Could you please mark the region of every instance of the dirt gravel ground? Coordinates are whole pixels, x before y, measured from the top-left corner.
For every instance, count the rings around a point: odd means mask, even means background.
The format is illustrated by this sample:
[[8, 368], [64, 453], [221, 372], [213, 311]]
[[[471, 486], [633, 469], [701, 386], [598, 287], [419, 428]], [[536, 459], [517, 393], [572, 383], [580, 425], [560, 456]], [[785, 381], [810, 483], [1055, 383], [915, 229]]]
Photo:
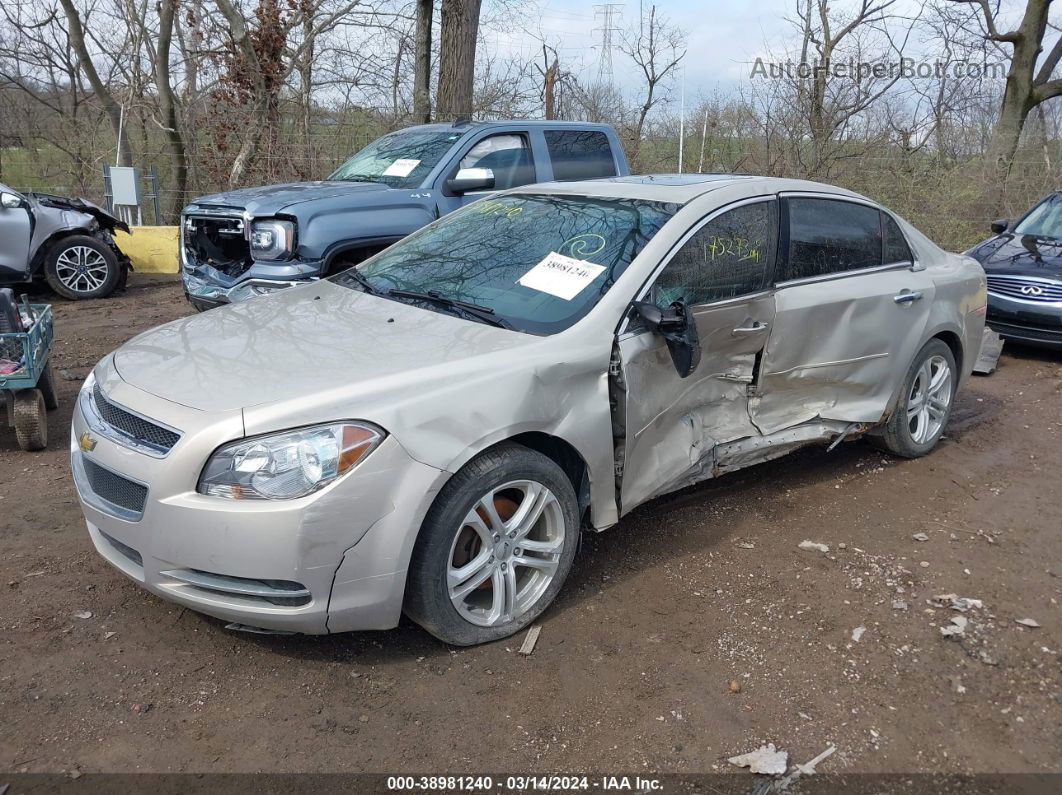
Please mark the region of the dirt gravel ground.
[[[95, 554], [84, 528], [66, 463], [70, 413], [80, 381], [98, 359], [136, 333], [190, 312], [174, 280], [134, 277], [127, 293], [84, 305], [55, 301], [61, 409], [51, 414], [52, 438], [45, 453], [20, 453], [12, 429], [0, 429], [0, 761], [5, 772], [187, 771], [218, 772], [706, 772], [735, 770], [725, 760], [771, 741], [801, 763], [836, 745], [819, 772], [1062, 772], [1062, 482], [1062, 355], [1009, 347], [995, 375], [973, 380], [960, 396], [946, 438], [932, 455], [914, 462], [885, 457], [862, 442], [804, 452], [675, 494], [643, 507], [606, 533], [587, 536], [561, 599], [547, 614], [533, 655], [517, 655], [520, 638], [472, 649], [448, 649], [408, 622], [394, 631], [313, 638], [244, 635], [143, 592]], [[941, 593], [982, 600], [964, 613], [931, 601]], [[940, 632], [955, 617], [969, 620], [964, 636], [948, 639]], [[798, 548], [806, 540], [828, 545], [828, 553]]]

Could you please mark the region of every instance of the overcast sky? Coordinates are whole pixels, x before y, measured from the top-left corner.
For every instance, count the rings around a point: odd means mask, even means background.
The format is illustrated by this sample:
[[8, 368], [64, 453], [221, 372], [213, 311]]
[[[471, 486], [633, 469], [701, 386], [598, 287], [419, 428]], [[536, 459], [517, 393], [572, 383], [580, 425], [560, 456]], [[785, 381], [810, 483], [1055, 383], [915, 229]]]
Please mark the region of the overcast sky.
[[[686, 93], [689, 101], [694, 101], [698, 95], [709, 95], [718, 88], [729, 89], [747, 80], [754, 59], [771, 51], [779, 54], [794, 41], [795, 30], [785, 17], [792, 15], [794, 5], [791, 0], [657, 0], [657, 10], [688, 34], [689, 52], [684, 62]], [[534, 37], [541, 35], [558, 48], [564, 67], [587, 79], [596, 74], [601, 41], [602, 17], [594, 11], [602, 0], [538, 0], [538, 12], [530, 13], [533, 3], [528, 3], [529, 12], [521, 30], [498, 32], [495, 26], [486, 34], [485, 50], [499, 54], [518, 53], [528, 58], [541, 49]], [[625, 57], [614, 49], [613, 56], [615, 83], [625, 87], [634, 87], [637, 79]], [[614, 25], [623, 28], [638, 23], [639, 1], [620, 2]], [[918, 7], [918, 0], [899, 0], [897, 7], [910, 14]], [[1024, 4], [1020, 0], [1003, 0], [1012, 18]], [[845, 0], [835, 0], [838, 11], [849, 4]], [[914, 42], [910, 52], [920, 51], [920, 45]]]

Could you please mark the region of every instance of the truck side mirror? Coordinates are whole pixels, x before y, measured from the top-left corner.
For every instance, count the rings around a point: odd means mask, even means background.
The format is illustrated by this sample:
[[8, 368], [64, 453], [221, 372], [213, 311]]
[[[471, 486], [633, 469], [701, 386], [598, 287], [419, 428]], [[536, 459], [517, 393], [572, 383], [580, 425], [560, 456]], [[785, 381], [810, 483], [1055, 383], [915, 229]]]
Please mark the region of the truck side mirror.
[[701, 349], [695, 321], [688, 307], [682, 299], [674, 302], [666, 309], [662, 309], [652, 302], [637, 301], [632, 303], [634, 310], [650, 329], [664, 338], [677, 371], [681, 378], [686, 378], [696, 370], [701, 357]]
[[1006, 231], [1009, 225], [1009, 221], [1006, 219], [997, 219], [990, 224], [990, 228], [993, 233], [998, 235]]
[[458, 195], [474, 191], [494, 189], [495, 179], [492, 169], [486, 168], [474, 167], [459, 169], [453, 177], [446, 181], [446, 186], [449, 191]]
[[0, 192], [0, 206], [6, 209], [16, 209], [23, 206], [23, 201], [21, 197], [15, 194], [6, 192]]

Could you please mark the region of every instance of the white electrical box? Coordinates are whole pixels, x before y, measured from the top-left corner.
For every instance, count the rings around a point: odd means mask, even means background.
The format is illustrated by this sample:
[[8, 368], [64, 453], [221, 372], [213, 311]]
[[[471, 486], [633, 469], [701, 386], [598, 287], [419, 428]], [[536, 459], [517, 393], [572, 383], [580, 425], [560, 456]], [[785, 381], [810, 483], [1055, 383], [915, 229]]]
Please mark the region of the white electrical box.
[[111, 167], [109, 172], [111, 181], [112, 203], [116, 205], [139, 207], [141, 201], [141, 187], [140, 170], [132, 167]]

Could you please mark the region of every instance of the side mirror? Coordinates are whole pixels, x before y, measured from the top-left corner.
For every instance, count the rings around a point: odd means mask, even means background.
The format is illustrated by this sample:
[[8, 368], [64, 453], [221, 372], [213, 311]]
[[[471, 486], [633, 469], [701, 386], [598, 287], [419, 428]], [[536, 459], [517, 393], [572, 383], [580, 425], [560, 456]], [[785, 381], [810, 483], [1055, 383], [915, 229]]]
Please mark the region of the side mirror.
[[21, 197], [15, 194], [6, 192], [2, 192], [0, 195], [0, 206], [6, 209], [16, 209], [23, 206], [23, 201]]
[[701, 357], [701, 350], [696, 325], [688, 306], [681, 300], [673, 302], [667, 309], [662, 309], [652, 302], [633, 302], [633, 308], [651, 330], [664, 338], [677, 371], [681, 378], [686, 378], [696, 370]]
[[1009, 221], [1006, 219], [997, 219], [990, 224], [990, 228], [993, 233], [998, 235], [1006, 231], [1009, 225]]
[[446, 181], [446, 186], [449, 191], [458, 195], [473, 191], [484, 190], [493, 190], [495, 183], [495, 178], [492, 170], [488, 168], [466, 168], [458, 170], [454, 177]]

